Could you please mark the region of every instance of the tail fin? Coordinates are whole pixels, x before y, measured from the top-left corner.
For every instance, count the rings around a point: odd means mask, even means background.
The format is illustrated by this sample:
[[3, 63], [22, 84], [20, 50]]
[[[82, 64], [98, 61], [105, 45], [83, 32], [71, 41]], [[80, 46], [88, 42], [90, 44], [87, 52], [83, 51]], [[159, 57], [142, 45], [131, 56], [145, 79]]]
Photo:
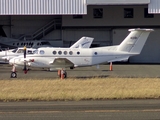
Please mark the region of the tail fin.
[[129, 29], [130, 33], [118, 47], [118, 49], [116, 50], [121, 51], [133, 53], [140, 54], [141, 51], [151, 31], [152, 33], [153, 29], [141, 29], [137, 28], [139, 29]]
[[88, 37], [82, 37], [82, 38], [78, 40], [75, 44], [74, 44], [69, 48], [89, 48], [90, 47], [92, 43], [94, 38]]

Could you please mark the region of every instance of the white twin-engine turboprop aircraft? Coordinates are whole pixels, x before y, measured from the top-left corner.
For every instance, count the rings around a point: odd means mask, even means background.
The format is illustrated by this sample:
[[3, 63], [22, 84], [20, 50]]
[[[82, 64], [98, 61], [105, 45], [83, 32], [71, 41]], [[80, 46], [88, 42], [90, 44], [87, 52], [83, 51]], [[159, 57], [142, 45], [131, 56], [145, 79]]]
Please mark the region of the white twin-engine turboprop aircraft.
[[13, 65], [13, 67], [11, 75], [12, 78], [17, 77], [16, 71], [15, 71], [14, 67], [24, 66], [25, 73], [27, 73], [26, 66], [36, 67], [43, 68], [54, 68], [58, 69], [58, 75], [62, 78], [66, 78], [67, 74], [65, 70], [66, 68], [70, 68], [72, 69], [76, 67], [80, 67], [96, 65], [103, 63], [109, 62], [120, 61], [128, 59], [130, 56], [134, 56], [140, 54], [143, 47], [149, 35], [153, 30], [154, 29], [143, 29], [137, 28], [139, 29], [129, 29], [130, 33], [124, 40], [120, 45], [106, 47], [88, 48], [82, 48], [84, 49], [78, 48], [40, 48], [32, 55], [22, 56], [16, 57], [12, 59], [9, 61], [10, 65]]

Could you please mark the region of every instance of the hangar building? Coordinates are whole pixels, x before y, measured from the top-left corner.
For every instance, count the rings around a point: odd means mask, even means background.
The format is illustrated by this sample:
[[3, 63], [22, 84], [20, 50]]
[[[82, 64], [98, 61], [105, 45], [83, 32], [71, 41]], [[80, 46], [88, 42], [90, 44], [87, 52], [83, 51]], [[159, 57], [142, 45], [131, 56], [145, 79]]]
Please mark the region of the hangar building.
[[129, 63], [160, 63], [160, 14], [160, 0], [0, 0], [0, 35], [18, 39], [23, 40], [24, 36], [28, 40], [38, 40], [42, 39], [47, 40], [51, 40], [61, 47], [61, 46], [68, 47], [83, 36], [95, 37], [92, 47], [115, 45], [120, 44], [123, 39], [129, 34], [128, 29], [133, 28], [152, 28], [156, 30], [151, 33], [142, 51], [141, 55], [136, 56], [129, 59]]

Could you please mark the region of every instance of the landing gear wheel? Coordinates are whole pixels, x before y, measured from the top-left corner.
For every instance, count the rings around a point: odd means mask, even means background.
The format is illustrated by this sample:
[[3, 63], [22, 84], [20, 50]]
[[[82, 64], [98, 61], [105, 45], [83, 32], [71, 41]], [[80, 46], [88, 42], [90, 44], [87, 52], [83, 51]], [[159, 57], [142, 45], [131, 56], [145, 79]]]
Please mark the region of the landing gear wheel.
[[67, 72], [65, 70], [64, 74], [64, 78], [67, 78]]
[[11, 74], [11, 78], [17, 78], [17, 73], [16, 72], [12, 72]]
[[61, 79], [67, 78], [67, 72], [65, 70], [61, 70]]

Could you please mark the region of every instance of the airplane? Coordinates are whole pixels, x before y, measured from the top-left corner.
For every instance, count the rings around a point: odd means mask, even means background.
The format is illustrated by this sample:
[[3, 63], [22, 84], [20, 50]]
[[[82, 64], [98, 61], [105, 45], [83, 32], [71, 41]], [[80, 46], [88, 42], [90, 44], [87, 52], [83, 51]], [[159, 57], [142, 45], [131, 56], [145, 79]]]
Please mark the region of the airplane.
[[[19, 48], [9, 50], [1, 51], [0, 54], [0, 62], [3, 63], [8, 63], [8, 62], [11, 58], [16, 57], [20, 55], [23, 55], [24, 53], [24, 49], [23, 47], [19, 47]], [[90, 47], [92, 43], [94, 38], [88, 37], [83, 37], [80, 39], [69, 48], [88, 48]], [[27, 48], [26, 54], [33, 54], [36, 49], [34, 48]]]
[[13, 49], [18, 47], [22, 47], [26, 46], [28, 48], [33, 48], [46, 47], [50, 47], [48, 46], [52, 47], [53, 45], [50, 41], [42, 40], [22, 40], [16, 39], [5, 37], [0, 36], [0, 47], [3, 48], [8, 48]]
[[78, 48], [38, 48], [35, 53], [31, 55], [27, 55], [16, 57], [12, 59], [10, 59], [9, 64], [13, 66], [11, 76], [11, 78], [16, 78], [17, 74], [15, 68], [20, 66], [24, 66], [24, 73], [27, 73], [26, 66], [32, 67], [47, 68], [55, 68], [58, 70], [58, 74], [61, 79], [63, 79], [67, 77], [66, 67], [67, 68], [73, 69], [77, 67], [81, 67], [97, 65], [108, 62], [112, 62], [125, 60], [129, 58], [131, 56], [139, 55], [140, 54], [145, 43], [149, 35], [152, 31], [155, 31], [152, 29], [143, 29], [137, 28], [135, 29], [129, 29], [130, 32], [128, 36], [124, 39], [120, 45], [102, 47], [92, 48], [82, 48], [84, 49]]

